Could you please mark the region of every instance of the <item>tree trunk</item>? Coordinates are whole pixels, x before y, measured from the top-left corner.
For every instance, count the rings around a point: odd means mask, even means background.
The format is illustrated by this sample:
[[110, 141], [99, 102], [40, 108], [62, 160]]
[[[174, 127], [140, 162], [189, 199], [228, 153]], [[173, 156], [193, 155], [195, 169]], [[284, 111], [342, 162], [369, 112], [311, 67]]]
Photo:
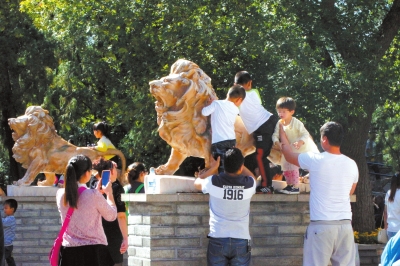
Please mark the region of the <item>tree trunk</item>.
[[8, 67], [6, 62], [0, 63], [0, 87], [1, 95], [2, 99], [0, 101], [2, 105], [2, 114], [0, 128], [3, 138], [5, 147], [7, 148], [9, 156], [9, 167], [10, 165], [9, 181], [10, 185], [14, 181], [20, 178], [21, 167], [19, 165], [15, 160], [13, 156], [12, 148], [14, 144], [14, 140], [12, 138], [12, 132], [8, 124], [8, 119], [15, 116], [15, 109], [13, 105], [12, 94], [12, 85], [10, 81], [10, 77]]
[[359, 179], [355, 193], [356, 197], [356, 202], [352, 204], [353, 220], [353, 227], [355, 231], [362, 232], [369, 232], [375, 229], [374, 212], [371, 187], [371, 183], [365, 156], [365, 146], [371, 121], [372, 111], [365, 117], [358, 117], [349, 123], [352, 129], [346, 129], [345, 138], [341, 149], [342, 153], [353, 159], [357, 164], [359, 171]]

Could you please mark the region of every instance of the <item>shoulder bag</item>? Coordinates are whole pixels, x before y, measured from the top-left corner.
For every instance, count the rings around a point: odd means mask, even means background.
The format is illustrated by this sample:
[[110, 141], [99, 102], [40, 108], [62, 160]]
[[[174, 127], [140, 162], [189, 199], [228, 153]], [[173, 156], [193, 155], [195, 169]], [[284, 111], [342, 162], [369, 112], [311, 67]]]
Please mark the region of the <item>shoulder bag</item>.
[[386, 244], [388, 241], [387, 231], [386, 229], [382, 229], [382, 225], [384, 218], [384, 211], [383, 213], [381, 223], [381, 225], [378, 232], [377, 239], [378, 243]]
[[[55, 240], [48, 257], [50, 262], [50, 266], [58, 266], [59, 264], [59, 257], [60, 251], [62, 244], [63, 236], [69, 224], [72, 215], [75, 209], [70, 207], [67, 212], [66, 217], [63, 223], [60, 231], [58, 236]], [[86, 188], [81, 186], [78, 190], [78, 195], [80, 195]]]

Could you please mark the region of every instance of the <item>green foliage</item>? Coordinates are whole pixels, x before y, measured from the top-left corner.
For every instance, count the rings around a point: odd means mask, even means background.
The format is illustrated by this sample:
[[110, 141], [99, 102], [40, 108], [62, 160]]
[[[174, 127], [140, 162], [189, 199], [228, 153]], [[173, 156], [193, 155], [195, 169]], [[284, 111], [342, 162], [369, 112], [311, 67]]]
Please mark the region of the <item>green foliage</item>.
[[9, 173], [9, 169], [10, 165], [9, 164], [8, 151], [2, 146], [0, 146], [0, 187], [4, 190], [6, 185], [11, 183], [10, 177], [8, 173]]
[[373, 123], [373, 127], [377, 132], [377, 140], [382, 148], [383, 159], [386, 164], [392, 166], [393, 171], [400, 171], [400, 121], [399, 116], [400, 110], [400, 106], [398, 102], [394, 97], [389, 100], [389, 98], [384, 105], [380, 107], [374, 112]]
[[[180, 57], [195, 61], [212, 79], [212, 83], [219, 97], [225, 97], [227, 88], [231, 86], [235, 72], [245, 69], [252, 73], [255, 87], [260, 88], [266, 108], [274, 113], [275, 101], [281, 96], [292, 96], [297, 102], [296, 116], [300, 117], [315, 139], [319, 137], [318, 129], [325, 121], [336, 120], [344, 125], [347, 135], [342, 151], [356, 160], [360, 170], [360, 188], [357, 192], [361, 221], [365, 221], [366, 226], [357, 228], [361, 231], [368, 231], [372, 225], [369, 184], [362, 177], [367, 175], [364, 154], [365, 142], [373, 111], [379, 106], [374, 119], [384, 131], [388, 129], [385, 124], [390, 125], [388, 133], [396, 133], [398, 128], [393, 111], [397, 105], [390, 99], [398, 97], [399, 58], [398, 23], [388, 24], [399, 20], [392, 8], [399, 5], [399, 0], [333, 1], [251, 0], [195, 1], [170, 0], [154, 1], [107, 1], [25, 0], [21, 2], [21, 10], [30, 16], [35, 26], [46, 39], [54, 43], [58, 66], [55, 71], [48, 71], [48, 75], [54, 75], [53, 82], [46, 91], [40, 91], [44, 97], [44, 106], [51, 111], [61, 135], [66, 136], [73, 135], [82, 142], [92, 142], [91, 124], [99, 120], [107, 120], [112, 127], [114, 134], [113, 142], [125, 152], [130, 161], [143, 161], [148, 164], [155, 165], [165, 162], [170, 149], [157, 135], [156, 117], [152, 98], [148, 90], [148, 82], [168, 74], [170, 66]], [[12, 62], [27, 62], [28, 56]], [[21, 36], [19, 26], [16, 31], [13, 36]], [[392, 138], [389, 142], [397, 143], [398, 139]]]
[[[53, 45], [34, 26], [30, 17], [25, 13], [21, 13], [19, 9], [19, 1], [15, 0], [2, 1], [0, 8], [0, 91], [1, 95], [0, 100], [1, 111], [0, 116], [0, 133], [6, 150], [11, 153], [11, 149], [14, 143], [11, 136], [11, 131], [8, 125], [8, 118], [13, 117], [24, 112], [27, 106], [32, 105], [40, 105], [43, 101], [46, 90], [52, 79], [53, 69], [56, 65], [53, 54]], [[10, 153], [9, 155], [1, 158], [8, 158], [9, 162], [10, 171], [4, 173], [10, 176], [10, 182], [19, 178], [20, 174], [17, 164]]]

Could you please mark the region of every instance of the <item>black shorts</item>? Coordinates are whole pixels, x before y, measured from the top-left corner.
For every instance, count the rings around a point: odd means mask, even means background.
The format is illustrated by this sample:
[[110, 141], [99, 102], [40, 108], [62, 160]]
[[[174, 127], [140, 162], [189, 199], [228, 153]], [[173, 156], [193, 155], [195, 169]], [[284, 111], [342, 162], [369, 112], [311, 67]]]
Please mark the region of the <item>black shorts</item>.
[[272, 136], [275, 130], [276, 125], [279, 120], [277, 116], [275, 115], [271, 115], [269, 119], [256, 130], [253, 133], [253, 137], [255, 141], [256, 150], [260, 148], [263, 149], [264, 154], [263, 154], [266, 158], [270, 153], [270, 151], [273, 145]]
[[110, 239], [107, 239], [108, 243], [107, 250], [108, 248], [108, 256], [106, 256], [105, 260], [107, 261], [107, 265], [112, 265], [123, 262], [123, 254], [121, 254], [120, 249], [122, 242], [123, 239], [119, 238], [114, 238]]
[[104, 245], [85, 245], [87, 246], [69, 247], [62, 247], [60, 253], [60, 264], [58, 265], [65, 266], [75, 266], [79, 265], [90, 266], [110, 266], [103, 259], [103, 254], [107, 254], [107, 247]]

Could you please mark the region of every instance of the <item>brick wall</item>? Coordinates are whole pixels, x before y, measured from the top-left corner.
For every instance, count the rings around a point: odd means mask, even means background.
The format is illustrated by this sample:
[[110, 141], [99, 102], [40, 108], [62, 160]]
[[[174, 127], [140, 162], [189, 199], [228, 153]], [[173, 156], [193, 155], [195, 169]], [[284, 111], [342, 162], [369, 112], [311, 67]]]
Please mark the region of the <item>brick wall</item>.
[[[128, 217], [129, 245], [127, 262], [123, 265], [157, 266], [206, 265], [206, 256], [209, 213], [208, 204], [208, 195], [199, 194], [181, 193], [182, 194], [163, 195], [127, 194], [122, 196], [124, 200], [129, 201], [130, 216]], [[252, 265], [302, 265], [302, 249], [303, 235], [309, 220], [308, 194], [292, 195], [275, 194], [273, 195], [254, 195], [251, 203], [250, 232], [253, 241], [252, 260]], [[19, 205], [16, 215], [17, 225], [17, 235], [14, 244], [14, 256], [18, 266], [36, 266], [49, 265], [47, 255], [61, 227], [60, 220], [54, 197], [37, 197], [13, 197], [18, 201]], [[1, 197], [2, 202], [8, 197]]]
[[[55, 201], [55, 197], [9, 197], [16, 199], [18, 203], [18, 208], [15, 214], [17, 224], [16, 231], [16, 239], [14, 242], [14, 257], [17, 266], [38, 266], [49, 265], [47, 255], [61, 227], [59, 213]], [[2, 204], [7, 197], [1, 197], [1, 202]]]
[[[123, 195], [123, 199], [129, 202], [130, 215], [128, 219], [129, 242], [128, 259], [129, 265], [145, 266], [150, 265], [155, 266], [206, 265], [206, 253], [208, 242], [207, 236], [209, 229], [209, 218], [208, 195], [198, 194], [183, 193], [171, 195], [151, 195], [137, 194]], [[253, 241], [252, 254], [252, 265], [302, 265], [302, 255], [303, 235], [309, 222], [309, 209], [308, 205], [309, 195], [282, 195], [276, 194], [274, 195], [256, 195], [252, 198], [250, 217], [250, 232]]]
[[[61, 227], [60, 215], [58, 211], [54, 196], [45, 197], [39, 196], [34, 196], [30, 197], [0, 197], [1, 209], [2, 211], [4, 199], [13, 198], [17, 200], [18, 204], [18, 208], [15, 214], [17, 224], [16, 231], [16, 239], [14, 242], [14, 248], [13, 255], [17, 266], [40, 266], [49, 265], [48, 258], [48, 254]], [[124, 265], [128, 265], [127, 260], [127, 255], [126, 253]]]

